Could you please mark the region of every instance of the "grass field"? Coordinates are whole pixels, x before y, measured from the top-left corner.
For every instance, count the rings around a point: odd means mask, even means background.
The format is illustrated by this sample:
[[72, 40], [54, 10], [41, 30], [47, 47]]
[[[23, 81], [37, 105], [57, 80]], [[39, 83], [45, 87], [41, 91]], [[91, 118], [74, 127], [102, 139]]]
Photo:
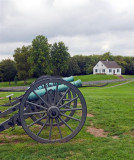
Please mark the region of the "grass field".
[[116, 76], [114, 75], [96, 75], [90, 74], [92, 75], [86, 75], [82, 76], [84, 75], [78, 76], [74, 76], [75, 81], [76, 80], [81, 79], [82, 82], [93, 81], [106, 80], [120, 79]]
[[[9, 82], [0, 82], [0, 88], [7, 87], [20, 86], [25, 86], [24, 81], [17, 81], [17, 83], [16, 85], [14, 81], [10, 82], [10, 84], [9, 86]], [[30, 79], [29, 78], [26, 82], [27, 87], [28, 86], [36, 79], [34, 78]]]
[[134, 75], [123, 75], [124, 78], [134, 78]]
[[[104, 80], [117, 79], [118, 79], [118, 77], [114, 75], [85, 75], [83, 76], [74, 76], [74, 77], [75, 80], [82, 79], [80, 80], [84, 82], [89, 81]], [[24, 81], [18, 81], [16, 85], [15, 82], [12, 81], [9, 86], [9, 82], [0, 82], [0, 88], [7, 87], [20, 86], [24, 86], [24, 84], [25, 86]], [[28, 86], [36, 79], [34, 78], [30, 79], [28, 79], [26, 85]]]
[[[56, 159], [61, 160], [65, 159], [70, 160], [79, 160], [83, 159], [94, 160], [134, 160], [134, 82], [126, 84], [122, 85], [111, 88], [103, 87], [94, 87], [80, 88], [85, 98], [87, 105], [88, 114], [86, 122], [83, 128], [79, 134], [70, 141], [66, 143], [58, 144], [60, 143], [50, 144], [40, 144], [34, 141], [30, 137], [29, 138], [21, 127], [16, 126], [15, 130], [9, 129], [0, 133], [0, 159], [3, 160], [51, 160]], [[4, 97], [11, 93], [4, 93], [0, 92], [0, 105], [8, 100]], [[15, 97], [21, 94], [23, 93], [15, 93]], [[102, 133], [101, 135], [97, 135], [97, 132]], [[1, 110], [5, 109], [1, 106]]]

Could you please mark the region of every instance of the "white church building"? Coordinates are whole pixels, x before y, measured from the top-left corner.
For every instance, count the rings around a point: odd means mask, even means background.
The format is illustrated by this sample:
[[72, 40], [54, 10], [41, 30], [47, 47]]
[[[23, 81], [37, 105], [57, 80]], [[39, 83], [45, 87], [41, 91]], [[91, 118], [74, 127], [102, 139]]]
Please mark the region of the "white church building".
[[103, 74], [112, 75], [116, 74], [117, 75], [121, 75], [121, 67], [114, 61], [110, 61], [106, 60], [108, 61], [100, 61], [94, 66], [93, 70], [93, 74]]

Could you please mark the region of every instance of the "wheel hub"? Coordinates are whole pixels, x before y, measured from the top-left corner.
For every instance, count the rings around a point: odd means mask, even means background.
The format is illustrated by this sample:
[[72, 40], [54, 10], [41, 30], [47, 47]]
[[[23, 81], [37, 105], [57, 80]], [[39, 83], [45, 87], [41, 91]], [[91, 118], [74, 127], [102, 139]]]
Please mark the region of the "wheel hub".
[[48, 110], [47, 115], [48, 113], [48, 117], [49, 116], [52, 118], [57, 118], [59, 116], [60, 112], [59, 108], [55, 106], [51, 106]]

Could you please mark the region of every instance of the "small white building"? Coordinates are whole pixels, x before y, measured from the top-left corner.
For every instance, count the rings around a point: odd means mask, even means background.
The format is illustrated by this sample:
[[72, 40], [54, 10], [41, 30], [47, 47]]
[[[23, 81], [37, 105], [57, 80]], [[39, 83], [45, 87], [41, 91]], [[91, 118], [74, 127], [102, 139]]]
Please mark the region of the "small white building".
[[106, 60], [108, 61], [100, 61], [94, 66], [93, 70], [93, 74], [102, 74], [115, 75], [113, 74], [121, 75], [121, 67], [114, 61], [110, 61]]

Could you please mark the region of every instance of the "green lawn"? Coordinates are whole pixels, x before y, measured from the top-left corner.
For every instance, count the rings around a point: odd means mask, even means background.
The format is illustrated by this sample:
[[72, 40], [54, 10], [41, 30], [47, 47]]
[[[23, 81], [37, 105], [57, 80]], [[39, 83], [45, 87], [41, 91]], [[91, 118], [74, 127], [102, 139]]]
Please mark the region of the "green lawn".
[[113, 75], [94, 75], [90, 74], [92, 75], [86, 75], [82, 76], [84, 75], [78, 76], [74, 76], [75, 81], [76, 80], [81, 79], [82, 82], [93, 81], [106, 80], [119, 79], [117, 76]]
[[123, 75], [124, 78], [134, 78], [134, 75]]
[[[24, 81], [17, 81], [17, 83], [16, 85], [14, 81], [10, 82], [10, 84], [9, 86], [9, 82], [0, 82], [0, 88], [7, 87], [21, 86], [25, 86]], [[28, 86], [36, 79], [34, 78], [30, 78], [32, 79], [28, 79], [26, 82], [26, 86]]]
[[[87, 160], [85, 159], [92, 160], [134, 160], [134, 82], [129, 83], [124, 85], [111, 88], [103, 87], [94, 87], [80, 88], [86, 100], [88, 113], [93, 114], [95, 117], [88, 117], [84, 126], [80, 133], [70, 141], [66, 143], [58, 144], [60, 143], [52, 144], [40, 144], [34, 141], [26, 135], [21, 127], [16, 126], [15, 130], [9, 129], [5, 131], [0, 133], [0, 159], [3, 160], [49, 160], [56, 159], [61, 160], [65, 159], [70, 160]], [[92, 123], [95, 128], [101, 128], [108, 133], [108, 137], [96, 137], [88, 132], [86, 131], [91, 125]], [[8, 100], [3, 97], [11, 93], [0, 93], [0, 104]], [[15, 96], [22, 94], [23, 93], [15, 93]], [[114, 140], [113, 136], [119, 136]], [[0, 109], [3, 110], [4, 106]]]

